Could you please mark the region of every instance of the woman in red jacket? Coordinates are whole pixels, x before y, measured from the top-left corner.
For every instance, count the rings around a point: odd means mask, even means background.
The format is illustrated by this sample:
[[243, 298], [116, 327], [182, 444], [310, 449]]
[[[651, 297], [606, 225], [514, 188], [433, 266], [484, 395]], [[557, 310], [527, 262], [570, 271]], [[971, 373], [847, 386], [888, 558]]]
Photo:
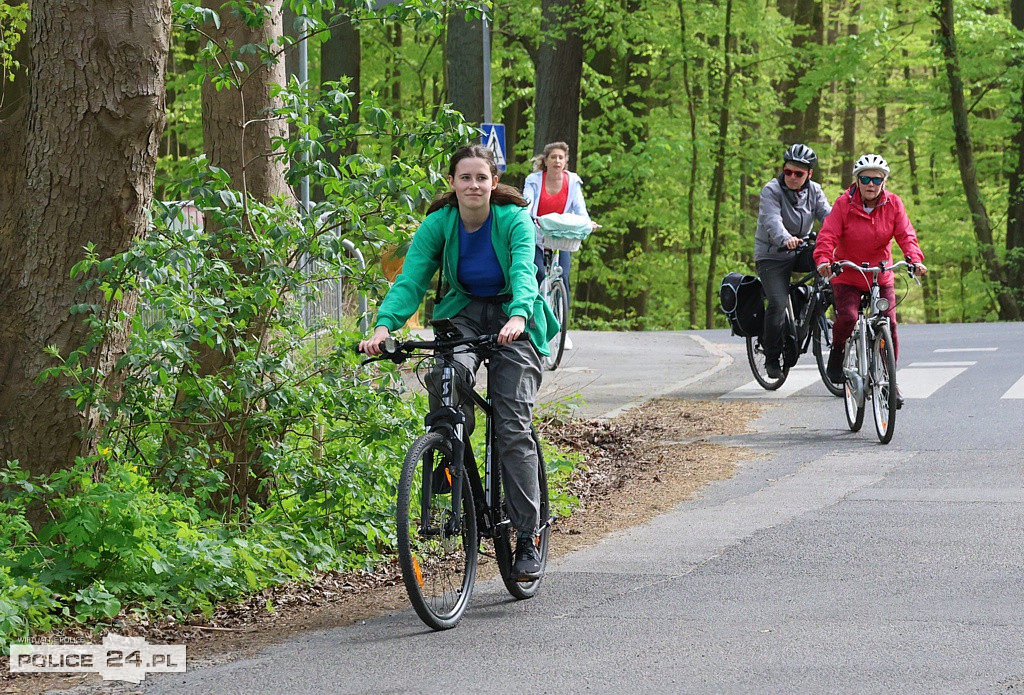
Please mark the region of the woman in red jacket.
[[[819, 274], [824, 278], [832, 277], [830, 263], [840, 260], [876, 265], [881, 261], [892, 263], [891, 247], [894, 238], [909, 262], [916, 264], [915, 275], [924, 275], [928, 270], [923, 264], [924, 257], [902, 201], [898, 196], [884, 189], [890, 170], [888, 163], [878, 154], [866, 154], [856, 161], [853, 169], [854, 183], [835, 203], [818, 235], [814, 258]], [[832, 347], [826, 368], [828, 379], [841, 384], [844, 380], [842, 368], [845, 344], [853, 330], [858, 314], [862, 293], [869, 291], [869, 283], [861, 273], [846, 272], [832, 279], [836, 309]], [[891, 271], [882, 274], [879, 279], [881, 296], [888, 299], [890, 308], [884, 313], [890, 320], [894, 352], [897, 357], [899, 350], [895, 306], [894, 276]]]

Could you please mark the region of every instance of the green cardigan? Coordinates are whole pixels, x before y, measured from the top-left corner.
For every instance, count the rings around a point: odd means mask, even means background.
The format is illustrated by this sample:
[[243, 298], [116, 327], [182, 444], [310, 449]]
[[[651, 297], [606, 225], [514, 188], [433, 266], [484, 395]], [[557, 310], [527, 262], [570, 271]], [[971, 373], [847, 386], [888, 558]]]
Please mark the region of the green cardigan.
[[[403, 326], [420, 305], [434, 275], [443, 262], [443, 274], [450, 288], [440, 303], [434, 307], [433, 319], [453, 318], [469, 304], [470, 296], [457, 279], [459, 252], [459, 214], [457, 206], [447, 205], [426, 217], [414, 235], [400, 274], [380, 305], [376, 324], [393, 331]], [[523, 316], [526, 320], [526, 329], [532, 343], [542, 355], [549, 355], [548, 342], [561, 330], [558, 322], [538, 292], [534, 257], [536, 232], [535, 227], [526, 209], [513, 204], [492, 206], [491, 239], [506, 282], [500, 294], [510, 295], [512, 299], [502, 305], [507, 316]]]

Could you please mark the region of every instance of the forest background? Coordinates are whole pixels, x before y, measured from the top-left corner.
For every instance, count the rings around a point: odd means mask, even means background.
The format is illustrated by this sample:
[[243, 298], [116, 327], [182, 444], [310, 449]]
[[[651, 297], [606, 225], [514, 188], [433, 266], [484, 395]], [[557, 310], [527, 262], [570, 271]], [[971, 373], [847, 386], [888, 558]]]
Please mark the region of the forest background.
[[[348, 348], [362, 333], [357, 316], [316, 311], [339, 283], [375, 303], [388, 287], [381, 267], [403, 251], [429, 200], [443, 187], [447, 156], [458, 143], [477, 138], [489, 85], [493, 120], [507, 126], [508, 184], [521, 185], [533, 154], [549, 141], [565, 140], [599, 229], [574, 257], [574, 327], [628, 330], [724, 327], [715, 296], [722, 274], [752, 270], [752, 241], [760, 188], [778, 172], [786, 145], [803, 141], [819, 153], [815, 175], [832, 201], [850, 184], [852, 161], [865, 151], [881, 153], [893, 167], [889, 188], [904, 198], [931, 270], [921, 290], [910, 289], [899, 309], [905, 322], [1020, 320], [1024, 297], [1024, 0], [907, 0], [875, 5], [844, 0], [518, 0], [506, 2], [183, 2], [140, 0], [125, 12], [100, 4], [5, 1], [0, 4], [0, 457], [0, 534], [0, 644], [71, 621], [100, 625], [131, 616], [210, 614], [216, 602], [320, 571], [346, 571], [386, 562], [395, 539], [390, 510], [399, 462], [423, 415], [423, 398], [402, 397], [396, 370], [367, 371]], [[185, 222], [182, 206], [168, 201], [187, 201], [205, 217], [202, 231]], [[579, 463], [560, 452], [549, 452], [555, 479]], [[491, 84], [485, 85], [483, 13], [488, 13]]]

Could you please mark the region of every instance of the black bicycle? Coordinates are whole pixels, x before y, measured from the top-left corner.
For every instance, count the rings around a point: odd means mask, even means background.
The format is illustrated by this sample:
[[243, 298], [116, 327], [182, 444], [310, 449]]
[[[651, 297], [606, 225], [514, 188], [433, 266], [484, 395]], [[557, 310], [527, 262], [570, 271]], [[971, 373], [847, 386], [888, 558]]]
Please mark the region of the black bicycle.
[[419, 617], [435, 631], [454, 628], [465, 613], [471, 597], [476, 573], [481, 541], [490, 539], [504, 587], [517, 599], [529, 599], [538, 592], [546, 564], [551, 526], [555, 520], [550, 514], [546, 469], [537, 432], [532, 433], [538, 457], [541, 525], [536, 540], [542, 576], [529, 582], [518, 582], [512, 573], [514, 530], [509, 519], [492, 422], [492, 400], [471, 389], [462, 393], [486, 414], [483, 478], [482, 479], [465, 426], [465, 417], [454, 398], [457, 370], [464, 368], [453, 359], [459, 351], [473, 351], [483, 356], [486, 365], [497, 346], [497, 333], [466, 338], [449, 319], [432, 321], [436, 339], [428, 341], [397, 341], [389, 337], [382, 346], [382, 355], [363, 362], [389, 360], [398, 364], [417, 357], [416, 375], [434, 374], [434, 380], [420, 379], [441, 403], [424, 418], [427, 431], [412, 444], [405, 458], [399, 484], [396, 515], [399, 558], [406, 590]]
[[788, 377], [790, 369], [810, 347], [814, 355], [821, 378], [829, 392], [836, 396], [843, 396], [843, 385], [830, 382], [826, 372], [827, 357], [832, 344], [832, 329], [835, 316], [834, 299], [830, 283], [819, 275], [815, 269], [790, 284], [784, 329], [784, 347], [782, 357], [782, 376], [778, 378], [769, 377], [766, 370], [766, 358], [763, 346], [763, 331], [746, 337], [746, 346], [749, 366], [757, 382], [767, 390], [775, 390], [781, 387]]

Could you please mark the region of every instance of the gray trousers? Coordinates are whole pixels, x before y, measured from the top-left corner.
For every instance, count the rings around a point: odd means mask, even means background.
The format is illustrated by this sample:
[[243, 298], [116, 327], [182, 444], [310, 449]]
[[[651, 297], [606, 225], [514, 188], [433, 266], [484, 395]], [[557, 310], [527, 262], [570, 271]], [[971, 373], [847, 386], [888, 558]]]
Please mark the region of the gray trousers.
[[[540, 522], [538, 472], [539, 461], [532, 436], [532, 411], [541, 382], [542, 370], [539, 356], [529, 339], [522, 339], [511, 344], [499, 346], [491, 358], [487, 379], [487, 387], [493, 403], [493, 420], [498, 460], [502, 468], [503, 481], [511, 522], [521, 536], [535, 536]], [[500, 305], [474, 300], [452, 321], [467, 337], [499, 332], [508, 320]], [[464, 368], [457, 368], [460, 384], [455, 394], [466, 416], [467, 435], [472, 432], [475, 424], [472, 402], [463, 394], [474, 386], [482, 358], [472, 352], [457, 353], [455, 359]], [[437, 407], [438, 401], [431, 395], [431, 407]], [[438, 377], [431, 375], [431, 383]]]

